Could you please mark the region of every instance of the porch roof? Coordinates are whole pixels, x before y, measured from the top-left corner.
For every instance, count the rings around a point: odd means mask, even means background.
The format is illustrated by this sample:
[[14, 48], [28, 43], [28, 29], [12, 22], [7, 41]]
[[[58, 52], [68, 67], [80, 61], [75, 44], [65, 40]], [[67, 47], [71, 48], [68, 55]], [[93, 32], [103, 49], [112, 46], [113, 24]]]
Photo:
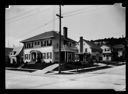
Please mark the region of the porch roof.
[[37, 52], [38, 53], [42, 53], [38, 50], [31, 50], [30, 53]]
[[[61, 51], [70, 52], [77, 52], [77, 48], [76, 47], [72, 47], [62, 46], [61, 49]], [[56, 52], [57, 52], [60, 50], [58, 49], [53, 50]]]

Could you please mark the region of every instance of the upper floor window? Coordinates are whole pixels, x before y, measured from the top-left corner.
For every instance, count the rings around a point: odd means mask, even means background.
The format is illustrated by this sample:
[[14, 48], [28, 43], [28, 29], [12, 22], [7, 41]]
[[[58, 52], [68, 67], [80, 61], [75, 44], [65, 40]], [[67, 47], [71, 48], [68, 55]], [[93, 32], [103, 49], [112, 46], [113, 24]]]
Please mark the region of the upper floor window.
[[43, 46], [43, 41], [41, 41], [41, 46]]
[[87, 48], [85, 48], [85, 52], [87, 52]]
[[24, 48], [26, 48], [26, 43], [24, 43]]
[[47, 46], [51, 46], [52, 44], [52, 40], [50, 39], [51, 40], [47, 40]]
[[37, 45], [37, 42], [35, 40], [35, 45]]
[[39, 42], [38, 40], [37, 45], [40, 45], [40, 41]]
[[46, 41], [47, 40], [43, 41], [43, 46], [46, 46]]
[[33, 49], [33, 43], [32, 41], [31, 46]]

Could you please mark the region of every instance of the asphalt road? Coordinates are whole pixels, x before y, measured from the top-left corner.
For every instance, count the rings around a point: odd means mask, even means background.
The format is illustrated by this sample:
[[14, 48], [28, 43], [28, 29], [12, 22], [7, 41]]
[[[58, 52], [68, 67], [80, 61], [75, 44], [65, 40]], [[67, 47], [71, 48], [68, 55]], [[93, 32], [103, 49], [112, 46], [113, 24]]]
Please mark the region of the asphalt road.
[[24, 72], [18, 71], [6, 70], [5, 83], [6, 89], [113, 89], [117, 91], [125, 91], [126, 89], [126, 76], [125, 72], [126, 68], [126, 65], [123, 65], [119, 66], [113, 66], [115, 67], [105, 69], [88, 72], [83, 72], [79, 74], [48, 74], [36, 75], [32, 75], [35, 73]]

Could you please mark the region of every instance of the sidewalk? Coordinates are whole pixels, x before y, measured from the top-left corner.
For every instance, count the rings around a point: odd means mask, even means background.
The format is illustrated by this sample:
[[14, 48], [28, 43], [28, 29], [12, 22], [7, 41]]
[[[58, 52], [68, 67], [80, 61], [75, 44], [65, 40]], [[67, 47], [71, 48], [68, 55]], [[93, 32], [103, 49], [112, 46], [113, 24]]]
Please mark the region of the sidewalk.
[[[90, 71], [94, 69], [95, 70], [96, 69], [108, 67], [112, 67], [113, 66], [109, 65], [99, 63], [95, 65], [99, 65], [97, 66], [89, 67], [85, 68], [81, 68], [77, 69], [79, 70], [75, 69], [70, 70], [62, 71], [62, 74], [75, 74], [79, 72], [84, 70], [85, 72], [90, 70]], [[58, 71], [51, 71], [47, 74], [58, 74]]]

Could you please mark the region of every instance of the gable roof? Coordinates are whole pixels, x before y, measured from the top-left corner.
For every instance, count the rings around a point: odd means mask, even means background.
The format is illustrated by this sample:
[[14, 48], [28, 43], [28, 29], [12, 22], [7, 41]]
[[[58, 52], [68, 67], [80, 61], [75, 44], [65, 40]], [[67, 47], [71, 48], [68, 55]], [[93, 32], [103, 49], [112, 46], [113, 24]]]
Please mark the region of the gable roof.
[[12, 52], [16, 51], [14, 52], [16, 52], [14, 56], [20, 55], [18, 54], [22, 51], [23, 47], [24, 46], [18, 46], [20, 47], [15, 47]]
[[100, 46], [95, 45], [93, 42], [83, 39], [92, 49], [102, 50], [100, 47]]
[[[57, 31], [47, 31], [49, 32], [45, 32], [37, 35], [24, 40], [20, 41], [21, 42], [23, 43], [26, 42], [38, 40], [49, 38], [54, 37], [59, 37], [59, 33], [58, 35]], [[77, 42], [69, 38], [66, 39], [74, 42]], [[61, 35], [62, 39], [65, 39], [64, 36]]]

